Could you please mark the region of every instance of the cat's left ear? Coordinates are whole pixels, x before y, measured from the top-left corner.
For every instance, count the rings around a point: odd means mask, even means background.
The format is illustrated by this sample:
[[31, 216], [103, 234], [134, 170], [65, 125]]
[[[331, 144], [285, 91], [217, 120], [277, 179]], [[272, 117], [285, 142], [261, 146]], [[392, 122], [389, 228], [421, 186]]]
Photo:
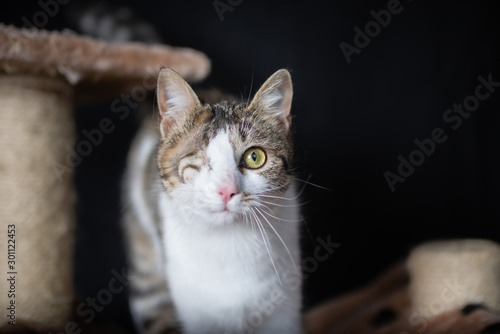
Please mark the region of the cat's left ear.
[[159, 124], [162, 137], [173, 127], [183, 123], [189, 113], [202, 106], [196, 94], [185, 80], [173, 70], [168, 68], [163, 68], [159, 73], [157, 89], [157, 95], [159, 111]]
[[251, 103], [249, 109], [264, 113], [276, 119], [283, 124], [286, 130], [288, 130], [291, 124], [291, 107], [293, 91], [291, 76], [288, 70], [284, 69], [280, 69], [271, 76], [262, 86], [256, 94]]

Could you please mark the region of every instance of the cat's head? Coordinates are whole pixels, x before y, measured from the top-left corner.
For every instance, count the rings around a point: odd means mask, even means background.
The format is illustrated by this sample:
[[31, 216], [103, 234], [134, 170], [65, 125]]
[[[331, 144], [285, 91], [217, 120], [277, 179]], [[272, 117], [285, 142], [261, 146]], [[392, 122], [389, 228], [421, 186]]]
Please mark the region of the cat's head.
[[264, 83], [251, 102], [240, 103], [226, 100], [216, 104], [202, 104], [193, 90], [177, 73], [169, 69], [163, 69], [159, 75], [157, 92], [159, 109], [159, 125], [161, 137], [158, 159], [162, 183], [167, 193], [179, 208], [194, 219], [203, 219], [204, 222], [217, 225], [230, 223], [241, 217], [249, 217], [271, 205], [276, 199], [284, 195], [291, 182], [290, 167], [293, 153], [289, 132], [291, 121], [290, 111], [293, 91], [289, 72], [283, 69], [276, 72]]

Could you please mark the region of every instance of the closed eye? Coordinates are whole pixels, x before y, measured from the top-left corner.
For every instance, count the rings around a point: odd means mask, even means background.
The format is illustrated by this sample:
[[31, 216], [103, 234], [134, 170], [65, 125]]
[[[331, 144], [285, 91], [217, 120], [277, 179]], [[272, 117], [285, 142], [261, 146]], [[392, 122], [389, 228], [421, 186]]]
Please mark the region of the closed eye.
[[187, 176], [193, 176], [193, 173], [199, 173], [203, 164], [203, 160], [199, 158], [192, 154], [189, 154], [180, 160], [178, 168], [178, 172], [180, 177], [186, 182], [187, 182], [190, 177]]

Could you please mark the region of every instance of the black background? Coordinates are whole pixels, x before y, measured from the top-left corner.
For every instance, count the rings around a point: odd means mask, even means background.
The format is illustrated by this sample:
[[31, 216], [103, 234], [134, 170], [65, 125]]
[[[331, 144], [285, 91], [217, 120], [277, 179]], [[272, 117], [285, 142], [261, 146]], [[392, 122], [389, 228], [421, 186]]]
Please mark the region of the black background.
[[[290, 69], [294, 81], [293, 122], [298, 177], [329, 189], [325, 190], [308, 185], [303, 192], [303, 212], [307, 222], [303, 227], [303, 257], [312, 257], [317, 238], [329, 239], [342, 245], [304, 281], [304, 306], [308, 308], [323, 301], [361, 287], [398, 260], [405, 258], [411, 248], [418, 243], [436, 238], [477, 237], [499, 240], [500, 218], [500, 154], [499, 115], [500, 87], [454, 131], [442, 118], [445, 111], [474, 93], [480, 75], [500, 83], [499, 52], [499, 1], [443, 1], [401, 0], [402, 10], [348, 63], [339, 46], [342, 41], [353, 45], [356, 26], [363, 30], [366, 23], [373, 20], [370, 12], [386, 9], [389, 1], [353, 1], [347, 0], [326, 2], [288, 1], [258, 2], [245, 0], [224, 14], [222, 22], [211, 1], [139, 1], [123, 0], [106, 2], [112, 6], [129, 6], [138, 18], [151, 23], [158, 31], [164, 44], [188, 46], [205, 52], [212, 61], [212, 71], [209, 78], [194, 87], [218, 87], [244, 97], [248, 96], [253, 79], [253, 91], [280, 67]], [[112, 269], [121, 270], [125, 265], [121, 235], [118, 223], [121, 207], [119, 191], [126, 153], [137, 124], [134, 116], [119, 122], [110, 109], [112, 100], [97, 104], [79, 105], [76, 110], [77, 130], [96, 128], [103, 117], [113, 118], [117, 127], [75, 170], [75, 182], [79, 194], [75, 281], [80, 298], [95, 297], [98, 291], [107, 287]], [[413, 140], [430, 138], [435, 128], [443, 128], [448, 138], [402, 183], [398, 183], [392, 193], [383, 175], [387, 171], [397, 173], [399, 154], [406, 158], [417, 148]], [[22, 16], [29, 18], [40, 10], [40, 5], [34, 2], [5, 6], [0, 18], [6, 23], [22, 26]], [[123, 326], [129, 325], [125, 292], [115, 297], [98, 316]], [[77, 29], [67, 13], [75, 1], [60, 6], [60, 12], [49, 20], [46, 29]]]

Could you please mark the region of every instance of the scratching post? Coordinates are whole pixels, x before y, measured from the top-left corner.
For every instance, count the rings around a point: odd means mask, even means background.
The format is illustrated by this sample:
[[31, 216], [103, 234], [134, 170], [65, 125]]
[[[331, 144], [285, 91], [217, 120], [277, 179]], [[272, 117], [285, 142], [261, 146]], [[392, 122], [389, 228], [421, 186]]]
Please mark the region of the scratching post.
[[66, 143], [72, 143], [75, 136], [71, 111], [73, 90], [68, 83], [60, 79], [21, 75], [0, 75], [0, 146], [3, 152], [0, 163], [0, 215], [2, 240], [11, 240], [11, 256], [12, 262], [7, 263], [7, 245], [2, 242], [2, 273], [12, 280], [2, 279], [1, 310], [10, 309], [11, 318], [1, 317], [1, 323], [14, 320], [8, 328], [18, 328], [28, 323], [32, 329], [55, 328], [62, 327], [72, 311], [70, 306], [72, 302], [72, 254], [74, 221], [73, 206], [75, 197], [71, 178], [59, 179], [52, 169], [53, 161], [64, 161]]
[[408, 260], [408, 267], [411, 279], [410, 284], [410, 292], [412, 303], [412, 311], [417, 313], [421, 318], [432, 318], [446, 311], [461, 308], [468, 304], [482, 304], [494, 312], [500, 312], [500, 246], [492, 241], [476, 239], [467, 239], [463, 240], [443, 241], [430, 242], [422, 245], [413, 250]]
[[[73, 108], [75, 101], [117, 98], [125, 92], [127, 99], [136, 97], [144, 99], [147, 92], [155, 90], [158, 72], [162, 66], [173, 68], [188, 81], [199, 81], [209, 73], [210, 61], [201, 53], [192, 49], [136, 43], [110, 44], [72, 34], [32, 30], [28, 31], [0, 25], [0, 271], [0, 307], [3, 311], [0, 321], [0, 332], [30, 329], [43, 332], [71, 328], [70, 315], [76, 311], [72, 306], [73, 299], [72, 272], [75, 191], [73, 186], [72, 173], [67, 171], [73, 168], [67, 157], [68, 151], [74, 144]], [[16, 247], [8, 250], [9, 244]], [[5, 317], [5, 312], [13, 317]]]

